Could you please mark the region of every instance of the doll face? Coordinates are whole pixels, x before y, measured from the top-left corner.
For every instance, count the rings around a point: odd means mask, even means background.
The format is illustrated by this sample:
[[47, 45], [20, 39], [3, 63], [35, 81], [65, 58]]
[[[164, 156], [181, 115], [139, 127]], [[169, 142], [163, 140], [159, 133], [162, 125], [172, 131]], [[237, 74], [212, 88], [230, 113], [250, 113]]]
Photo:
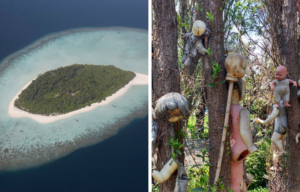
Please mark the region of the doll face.
[[227, 73], [229, 73], [233, 76], [239, 78], [243, 78], [243, 77], [245, 74], [246, 73], [247, 61], [245, 58], [245, 57], [238, 53], [233, 53], [229, 55], [228, 55], [225, 61], [225, 66]]
[[279, 66], [279, 68], [278, 66], [276, 70], [275, 79], [276, 79], [280, 81], [284, 79], [285, 79], [285, 78], [287, 75], [287, 68], [284, 66]]

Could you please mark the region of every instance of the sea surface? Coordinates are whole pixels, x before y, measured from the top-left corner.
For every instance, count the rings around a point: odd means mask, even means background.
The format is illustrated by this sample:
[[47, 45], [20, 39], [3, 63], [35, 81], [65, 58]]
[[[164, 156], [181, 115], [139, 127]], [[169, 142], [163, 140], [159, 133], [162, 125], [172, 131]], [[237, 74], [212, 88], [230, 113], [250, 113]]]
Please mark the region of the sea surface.
[[147, 149], [148, 141], [148, 117], [135, 120], [120, 130], [117, 134], [98, 144], [84, 148], [78, 150], [65, 157], [53, 162], [39, 167], [21, 171], [4, 173], [0, 171], [0, 191], [41, 191], [45, 192], [60, 191], [67, 191], [71, 192], [84, 191], [108, 191], [133, 191], [142, 192], [148, 190], [148, 165], [147, 167], [148, 155]]
[[[11, 138], [13, 138], [14, 130], [34, 132], [40, 128], [46, 130], [44, 135], [51, 135], [50, 130], [58, 136], [60, 129], [70, 130], [62, 134], [60, 138], [52, 138], [48, 140], [50, 146], [51, 140], [62, 140], [70, 132], [69, 141], [76, 142], [74, 138], [80, 127], [87, 130], [96, 128], [97, 121], [101, 121], [101, 117], [108, 120], [109, 112], [115, 110], [110, 106], [87, 113], [77, 115], [73, 118], [47, 125], [40, 125], [29, 118], [9, 119], [5, 102], [18, 90], [30, 80], [40, 73], [59, 66], [57, 58], [61, 59], [63, 65], [67, 65], [69, 57], [71, 62], [78, 61], [83, 64], [114, 64], [121, 68], [147, 74], [146, 54], [140, 54], [134, 49], [143, 50], [144, 46], [138, 47], [134, 46], [107, 58], [102, 57], [96, 52], [99, 48], [104, 53], [110, 48], [119, 51], [113, 47], [119, 45], [117, 41], [112, 47], [104, 48], [97, 44], [86, 44], [85, 42], [94, 42], [95, 34], [88, 32], [84, 35], [77, 33], [73, 33], [62, 40], [57, 39], [51, 44], [31, 52], [27, 48], [51, 34], [58, 34], [62, 31], [93, 31], [99, 28], [116, 27], [134, 28], [132, 31], [147, 30], [148, 24], [148, 0], [117, 0], [113, 1], [107, 0], [25, 0], [0, 0], [0, 62], [5, 60], [14, 53], [24, 50], [23, 55], [13, 62], [7, 67], [2, 67], [1, 76], [0, 95], [2, 102], [0, 102], [0, 131], [3, 137], [8, 130], [12, 131]], [[144, 191], [148, 190], [148, 117], [144, 115], [136, 115], [140, 116], [112, 134], [100, 143], [75, 150], [66, 156], [52, 162], [41, 165], [37, 167], [15, 171], [0, 171], [0, 191]], [[133, 86], [124, 96], [117, 99], [114, 104], [124, 111], [134, 111], [135, 108], [124, 105], [136, 100], [143, 104], [147, 93], [147, 86]], [[103, 36], [119, 41], [113, 37], [114, 33], [122, 32], [123, 37], [130, 36], [131, 32], [124, 33], [120, 28], [114, 28], [114, 32]], [[12, 143], [19, 143], [23, 138], [24, 142], [18, 144], [26, 146], [26, 137], [32, 134], [23, 137], [19, 134], [20, 139], [10, 143], [8, 142], [0, 145], [11, 147]], [[73, 41], [75, 46], [80, 45], [84, 47], [84, 51], [72, 50], [70, 45]], [[107, 130], [112, 122], [104, 122], [102, 126]], [[133, 42], [133, 45], [141, 42], [141, 37], [133, 33], [139, 42]], [[140, 91], [143, 98], [139, 100], [134, 98]], [[125, 48], [126, 40], [120, 44]], [[97, 56], [102, 63], [96, 63]], [[40, 62], [42, 57], [47, 63]], [[122, 111], [113, 113], [122, 115]], [[100, 114], [105, 110], [108, 114]], [[135, 61], [129, 60], [135, 57]], [[15, 82], [10, 81], [15, 78]]]

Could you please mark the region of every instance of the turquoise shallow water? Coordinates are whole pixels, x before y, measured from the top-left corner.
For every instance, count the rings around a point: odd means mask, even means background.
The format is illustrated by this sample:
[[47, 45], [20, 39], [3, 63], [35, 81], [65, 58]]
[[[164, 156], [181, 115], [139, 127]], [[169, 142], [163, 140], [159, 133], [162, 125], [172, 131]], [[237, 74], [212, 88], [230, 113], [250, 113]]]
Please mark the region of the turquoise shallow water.
[[63, 66], [70, 65], [76, 63], [82, 64], [107, 65], [113, 65], [124, 70], [128, 70], [139, 73], [148, 74], [148, 51], [147, 47], [148, 37], [146, 31], [126, 28], [81, 28], [48, 35], [40, 39], [16, 53], [4, 59], [0, 64], [0, 89], [2, 93], [0, 96], [0, 170], [9, 170], [26, 168], [43, 164], [54, 160], [64, 156], [77, 149], [88, 145], [97, 143], [117, 133], [117, 130], [137, 117], [141, 117], [147, 115], [148, 95], [148, 86], [133, 86], [122, 96], [107, 105], [98, 107], [93, 110], [51, 123], [47, 124], [40, 124], [29, 118], [12, 118], [8, 116], [7, 110], [9, 102], [18, 91], [28, 82], [34, 78], [39, 74]]

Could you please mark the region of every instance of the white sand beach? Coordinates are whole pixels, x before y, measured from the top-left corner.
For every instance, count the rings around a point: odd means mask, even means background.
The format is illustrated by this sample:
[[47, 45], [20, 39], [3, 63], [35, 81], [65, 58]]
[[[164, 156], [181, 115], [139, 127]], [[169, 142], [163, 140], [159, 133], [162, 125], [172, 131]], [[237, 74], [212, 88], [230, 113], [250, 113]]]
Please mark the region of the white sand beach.
[[135, 73], [136, 77], [125, 86], [112, 95], [108, 97], [103, 101], [99, 103], [94, 103], [90, 106], [85, 107], [81, 109], [64, 114], [55, 116], [47, 116], [32, 114], [25, 111], [21, 110], [14, 106], [14, 102], [18, 97], [22, 91], [23, 90], [25, 89], [31, 84], [32, 80], [25, 85], [13, 98], [10, 102], [8, 108], [8, 112], [9, 116], [13, 118], [17, 118], [28, 117], [40, 123], [45, 124], [53, 122], [62, 119], [68, 118], [77, 114], [82, 113], [93, 110], [96, 107], [108, 104], [112, 101], [126, 93], [127, 90], [133, 85], [147, 85], [148, 83], [148, 75], [137, 73]]

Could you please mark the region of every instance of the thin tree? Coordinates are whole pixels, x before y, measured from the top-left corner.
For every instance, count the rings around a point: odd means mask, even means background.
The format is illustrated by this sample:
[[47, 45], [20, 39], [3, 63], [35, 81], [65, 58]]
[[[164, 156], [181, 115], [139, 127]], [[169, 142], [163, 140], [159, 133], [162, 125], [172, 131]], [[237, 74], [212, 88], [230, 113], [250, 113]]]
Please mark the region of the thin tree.
[[[170, 92], [175, 92], [180, 93], [180, 78], [178, 64], [177, 41], [178, 37], [177, 32], [177, 17], [175, 9], [175, 4], [174, 0], [154, 0], [152, 5], [153, 7], [153, 39], [154, 57], [152, 61], [153, 98], [154, 102], [162, 96]], [[165, 164], [171, 159], [171, 146], [166, 144], [170, 141], [170, 135], [171, 123], [167, 120], [158, 118], [159, 128], [159, 134], [158, 136], [159, 140], [157, 156], [157, 170], [161, 170]], [[176, 170], [169, 179], [159, 185], [159, 191], [166, 192], [174, 191], [177, 173]], [[184, 157], [183, 148], [181, 149], [182, 155], [178, 156], [178, 161], [184, 165]], [[180, 130], [180, 123], [175, 123], [175, 136]], [[183, 138], [179, 135], [179, 142], [183, 143]]]
[[[227, 97], [227, 90], [226, 83], [222, 83], [226, 75], [224, 64], [225, 59], [224, 54], [224, 30], [223, 11], [225, 2], [222, 0], [198, 0], [198, 7], [203, 10], [198, 10], [197, 18], [203, 20], [211, 31], [211, 34], [208, 40], [205, 40], [205, 47], [210, 49], [212, 53], [211, 59], [208, 55], [203, 58], [204, 67], [203, 65], [205, 85], [215, 85], [215, 87], [211, 86], [207, 86], [205, 90], [206, 98], [206, 102], [209, 112], [208, 111], [209, 121], [209, 156], [212, 167], [210, 167], [209, 176], [209, 182], [211, 186], [213, 186], [217, 165], [218, 157], [220, 149], [225, 116]], [[225, 189], [227, 192], [227, 187], [230, 187], [230, 154], [230, 149], [227, 145], [224, 150], [220, 175], [221, 181], [225, 185]], [[213, 66], [212, 61], [220, 65], [219, 77], [213, 78], [212, 74], [213, 72]]]
[[[298, 52], [297, 29], [297, 23], [296, 0], [269, 0], [265, 2], [272, 17], [271, 23], [273, 28], [274, 28], [276, 41], [280, 50], [282, 61], [281, 65], [287, 66], [290, 79], [298, 80]], [[288, 123], [289, 130], [288, 131], [288, 135], [286, 151], [288, 151], [288, 159], [283, 158], [279, 160], [280, 166], [282, 166], [283, 170], [282, 172], [275, 172], [274, 177], [271, 182], [270, 191], [286, 191], [293, 192], [300, 191], [300, 161], [299, 144], [295, 144], [295, 136], [299, 131], [300, 117], [300, 103], [296, 93], [297, 92], [296, 88], [291, 86], [290, 89], [290, 103], [292, 106], [287, 109]]]

